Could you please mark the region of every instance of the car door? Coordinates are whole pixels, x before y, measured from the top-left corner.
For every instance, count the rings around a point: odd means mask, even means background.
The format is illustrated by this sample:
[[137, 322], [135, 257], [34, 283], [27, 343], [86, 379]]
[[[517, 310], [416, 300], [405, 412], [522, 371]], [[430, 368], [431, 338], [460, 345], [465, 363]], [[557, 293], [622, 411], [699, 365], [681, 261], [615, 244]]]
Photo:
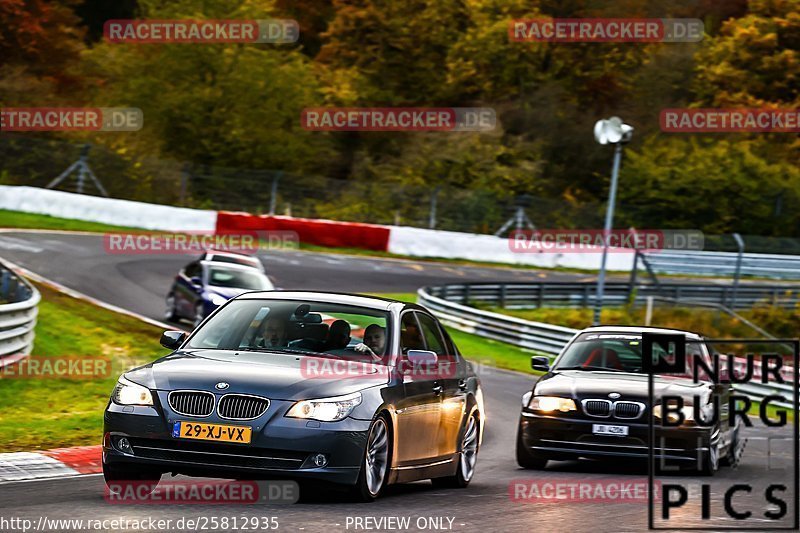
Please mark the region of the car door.
[[401, 369], [404, 393], [402, 398], [397, 402], [396, 409], [398, 431], [397, 466], [406, 466], [425, 463], [438, 456], [438, 434], [441, 415], [441, 396], [437, 390], [434, 377], [429, 373], [410, 367], [407, 357], [408, 350], [424, 350], [426, 345], [415, 313], [411, 310], [407, 310], [402, 313], [400, 320], [400, 345], [401, 351], [399, 365]]
[[439, 426], [439, 433], [437, 441], [437, 457], [447, 457], [457, 452], [459, 440], [459, 434], [462, 425], [466, 403], [466, 382], [463, 378], [464, 372], [454, 347], [446, 336], [437, 320], [427, 313], [419, 312], [417, 314], [427, 349], [436, 353], [438, 358], [434, 387], [442, 389], [439, 394], [441, 406]]
[[202, 267], [199, 262], [194, 261], [181, 270], [176, 279], [175, 290], [175, 305], [181, 315], [187, 317], [193, 316], [195, 303], [199, 295], [196, 287], [192, 284], [191, 279], [202, 275]]

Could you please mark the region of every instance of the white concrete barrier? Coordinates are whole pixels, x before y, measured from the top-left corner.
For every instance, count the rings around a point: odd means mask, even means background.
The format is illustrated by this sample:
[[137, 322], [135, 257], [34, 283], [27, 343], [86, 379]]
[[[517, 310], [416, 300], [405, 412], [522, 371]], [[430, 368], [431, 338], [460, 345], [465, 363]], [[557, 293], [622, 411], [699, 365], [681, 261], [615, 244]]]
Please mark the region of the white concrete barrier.
[[4, 209], [71, 219], [153, 230], [192, 232], [214, 232], [216, 225], [217, 211], [200, 210], [116, 199], [105, 198], [38, 188], [19, 186], [0, 186], [0, 209]]
[[[546, 253], [547, 252], [522, 253], [511, 251], [508, 239], [491, 235], [473, 234], [417, 228], [403, 226], [391, 228], [388, 249], [389, 253], [421, 257], [432, 257], [525, 265], [549, 268], [559, 267], [595, 270], [599, 269], [602, 254], [598, 252]], [[610, 270], [631, 271], [634, 255], [630, 249], [608, 255], [607, 265]]]

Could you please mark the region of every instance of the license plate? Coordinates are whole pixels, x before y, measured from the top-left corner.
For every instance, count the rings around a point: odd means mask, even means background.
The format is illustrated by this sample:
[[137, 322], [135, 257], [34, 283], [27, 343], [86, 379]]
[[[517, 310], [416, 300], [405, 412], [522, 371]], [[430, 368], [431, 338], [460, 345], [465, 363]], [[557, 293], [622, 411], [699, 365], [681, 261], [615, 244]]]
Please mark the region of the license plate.
[[172, 436], [178, 438], [217, 441], [250, 444], [252, 435], [252, 428], [245, 426], [224, 425], [183, 421], [174, 422]]
[[613, 425], [593, 424], [592, 429], [593, 434], [598, 435], [621, 436], [628, 436], [629, 426]]

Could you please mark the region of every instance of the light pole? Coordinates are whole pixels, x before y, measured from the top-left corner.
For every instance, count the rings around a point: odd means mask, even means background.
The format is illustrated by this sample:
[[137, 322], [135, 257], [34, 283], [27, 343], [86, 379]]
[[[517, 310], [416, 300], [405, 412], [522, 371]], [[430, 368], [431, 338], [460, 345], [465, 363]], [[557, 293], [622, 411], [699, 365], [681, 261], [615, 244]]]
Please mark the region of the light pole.
[[619, 117], [613, 117], [609, 119], [600, 120], [595, 124], [594, 131], [595, 138], [600, 145], [615, 144], [611, 181], [603, 234], [604, 240], [601, 264], [597, 284], [597, 290], [593, 320], [593, 325], [598, 325], [600, 321], [603, 302], [608, 246], [608, 238], [612, 228], [614, 209], [617, 191], [618, 175], [622, 152], [622, 145], [630, 141], [633, 131], [633, 127], [623, 123]]

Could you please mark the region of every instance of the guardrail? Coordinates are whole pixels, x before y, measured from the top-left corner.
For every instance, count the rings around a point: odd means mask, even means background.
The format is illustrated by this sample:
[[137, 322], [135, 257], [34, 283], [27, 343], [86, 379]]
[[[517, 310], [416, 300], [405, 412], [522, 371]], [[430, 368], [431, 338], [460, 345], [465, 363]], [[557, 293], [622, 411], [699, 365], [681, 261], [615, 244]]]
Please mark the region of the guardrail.
[[643, 254], [655, 273], [687, 275], [699, 275], [723, 277], [728, 277], [736, 275], [738, 266], [740, 276], [748, 276], [789, 280], [795, 280], [800, 279], [800, 256], [772, 254], [765, 254], [745, 253], [741, 255], [735, 252], [691, 251], [684, 251], [678, 252], [666, 250], [661, 250], [655, 253], [649, 253]]
[[[463, 284], [420, 288], [417, 293], [417, 303], [426, 307], [446, 325], [456, 329], [530, 350], [553, 357], [559, 354], [562, 349], [580, 330], [546, 323], [530, 321], [465, 305], [464, 302], [476, 301], [497, 303], [505, 301], [504, 307], [511, 307], [508, 302], [529, 302], [531, 294], [525, 291], [514, 293], [524, 286], [520, 284]], [[791, 384], [767, 383], [735, 384], [735, 388], [758, 400], [771, 395], [782, 395], [790, 402], [770, 402], [774, 405], [786, 408], [793, 408], [794, 388]], [[548, 301], [538, 289], [544, 286], [559, 285], [560, 291], [549, 292], [561, 302], [584, 301], [583, 289], [576, 295], [571, 296], [566, 292], [569, 286], [586, 286], [575, 282], [571, 284], [531, 283], [532, 291], [536, 298], [537, 307]], [[791, 382], [793, 369], [785, 366], [782, 373]], [[741, 370], [742, 361], [736, 361], [736, 370]]]
[[433, 296], [431, 288], [424, 287], [418, 290], [418, 302], [429, 309], [445, 324], [460, 330], [550, 355], [556, 355], [578, 330], [566, 327], [531, 321], [478, 309], [448, 300], [448, 286], [433, 288], [445, 290], [445, 297]]
[[[619, 306], [631, 303], [644, 303], [648, 296], [668, 298], [684, 303], [712, 303], [736, 309], [746, 309], [760, 305], [766, 305], [792, 309], [800, 305], [800, 284], [775, 285], [759, 284], [740, 285], [736, 288], [726, 285], [676, 282], [653, 284], [636, 284], [629, 282], [606, 282], [603, 303], [610, 306]], [[596, 282], [537, 282], [527, 283], [489, 283], [455, 284], [429, 288], [430, 294], [447, 301], [456, 301], [466, 305], [472, 303], [485, 304], [512, 309], [547, 307], [589, 307], [595, 304], [596, 292]]]
[[34, 330], [38, 313], [38, 307], [41, 297], [37, 289], [20, 276], [4, 265], [0, 263], [0, 367], [7, 365], [29, 355], [32, 351], [34, 339]]

